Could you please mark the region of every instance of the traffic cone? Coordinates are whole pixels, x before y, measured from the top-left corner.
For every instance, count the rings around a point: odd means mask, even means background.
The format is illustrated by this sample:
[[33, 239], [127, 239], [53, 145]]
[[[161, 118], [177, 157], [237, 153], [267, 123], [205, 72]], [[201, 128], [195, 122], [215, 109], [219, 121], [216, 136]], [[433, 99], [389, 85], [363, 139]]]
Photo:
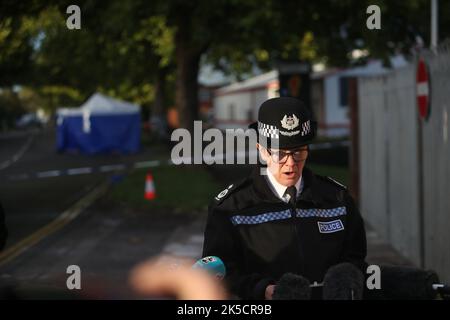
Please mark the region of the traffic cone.
[[152, 200], [156, 198], [155, 188], [152, 174], [150, 173], [149, 172], [146, 176], [145, 191], [145, 199], [150, 200]]

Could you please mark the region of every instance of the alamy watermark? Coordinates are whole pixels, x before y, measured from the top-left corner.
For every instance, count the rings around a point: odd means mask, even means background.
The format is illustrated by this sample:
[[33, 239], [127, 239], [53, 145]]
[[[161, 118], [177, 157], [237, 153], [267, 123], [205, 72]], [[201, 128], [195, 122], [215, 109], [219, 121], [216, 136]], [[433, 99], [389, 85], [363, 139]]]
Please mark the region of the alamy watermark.
[[71, 290], [78, 289], [76, 290], [81, 290], [81, 270], [79, 266], [77, 265], [69, 265], [66, 270], [66, 273], [70, 275], [67, 279], [66, 281], [66, 285], [67, 289]]
[[67, 7], [66, 12], [66, 13], [71, 15], [66, 19], [66, 25], [69, 30], [75, 30], [73, 29], [80, 30], [81, 28], [81, 10], [79, 6], [77, 5], [71, 5]]
[[381, 288], [381, 271], [380, 266], [376, 265], [369, 265], [366, 270], [366, 274], [370, 276], [367, 277], [366, 283], [366, 287], [370, 290], [375, 290], [373, 289], [380, 290]]
[[[77, 5], [69, 5], [66, 10], [66, 13], [71, 15], [66, 19], [66, 25], [69, 30], [81, 30], [81, 8]], [[371, 15], [366, 19], [366, 27], [370, 30], [375, 30], [373, 29], [380, 30], [381, 28], [381, 8], [377, 5], [369, 5], [366, 10], [366, 13]]]
[[[258, 141], [258, 136], [256, 130], [252, 129], [227, 129], [223, 131], [216, 128], [203, 129], [202, 121], [194, 121], [194, 126], [193, 133], [186, 129], [181, 128], [174, 130], [171, 136], [171, 141], [178, 143], [171, 149], [171, 160], [174, 165], [189, 164], [205, 164], [209, 165], [218, 164], [257, 164], [258, 160], [264, 162], [259, 155], [256, 148]], [[272, 149], [277, 149], [278, 143], [278, 139], [271, 139], [270, 144]], [[267, 146], [268, 139], [260, 135], [259, 142]]]
[[366, 10], [366, 13], [371, 15], [367, 18], [366, 23], [366, 27], [370, 30], [375, 30], [373, 29], [380, 30], [381, 28], [381, 10], [379, 6], [377, 5], [369, 5]]
[[[366, 273], [368, 276], [366, 280], [366, 286], [368, 290], [381, 290], [381, 271], [380, 266], [376, 265], [369, 265], [366, 270]], [[67, 289], [72, 290], [76, 289], [77, 290], [81, 290], [81, 268], [77, 265], [69, 265], [66, 270], [66, 272], [69, 276], [66, 281], [66, 285]], [[171, 269], [175, 269], [179, 266], [175, 264], [170, 266]], [[320, 286], [319, 284], [315, 283], [316, 284]]]

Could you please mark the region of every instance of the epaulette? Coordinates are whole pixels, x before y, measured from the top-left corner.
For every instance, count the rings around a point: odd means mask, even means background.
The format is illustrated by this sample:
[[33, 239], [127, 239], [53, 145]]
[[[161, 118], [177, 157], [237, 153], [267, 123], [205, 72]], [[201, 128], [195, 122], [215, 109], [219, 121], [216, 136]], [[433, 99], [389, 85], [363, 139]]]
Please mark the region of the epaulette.
[[332, 184], [341, 188], [345, 190], [347, 190], [347, 186], [346, 186], [332, 178], [328, 176], [324, 176], [316, 175], [319, 177], [328, 182], [332, 183]]
[[347, 186], [346, 186], [332, 178], [328, 176], [326, 176], [327, 179], [336, 185], [346, 190], [347, 190]]
[[230, 185], [225, 189], [223, 190], [218, 194], [214, 197], [216, 204], [219, 204], [231, 194], [239, 189], [244, 185], [247, 180], [248, 179], [244, 179], [236, 183], [234, 183]]

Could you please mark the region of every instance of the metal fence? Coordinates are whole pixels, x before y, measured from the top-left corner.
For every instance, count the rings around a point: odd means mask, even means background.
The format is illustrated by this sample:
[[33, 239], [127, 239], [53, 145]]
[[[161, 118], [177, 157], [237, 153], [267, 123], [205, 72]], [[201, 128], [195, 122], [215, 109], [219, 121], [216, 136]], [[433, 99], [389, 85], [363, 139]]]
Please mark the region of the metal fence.
[[383, 76], [358, 79], [360, 191], [360, 200], [361, 210], [367, 222], [375, 228], [381, 236], [417, 265], [437, 271], [444, 281], [450, 282], [450, 152], [448, 126], [448, 114], [450, 110], [450, 46], [446, 45], [436, 53], [426, 53], [424, 57], [429, 69], [430, 82], [430, 114], [427, 120], [419, 120], [416, 98], [416, 65], [414, 64]]

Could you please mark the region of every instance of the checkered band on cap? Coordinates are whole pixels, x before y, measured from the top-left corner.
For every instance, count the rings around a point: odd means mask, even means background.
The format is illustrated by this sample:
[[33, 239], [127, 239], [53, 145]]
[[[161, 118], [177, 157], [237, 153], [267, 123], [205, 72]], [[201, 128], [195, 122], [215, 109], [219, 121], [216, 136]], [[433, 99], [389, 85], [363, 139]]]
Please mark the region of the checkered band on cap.
[[302, 127], [301, 136], [304, 136], [308, 134], [311, 130], [310, 120], [307, 121], [302, 124]]
[[260, 122], [258, 122], [258, 128], [259, 134], [261, 134], [263, 136], [274, 139], [279, 139], [279, 130], [276, 126], [270, 125]]

